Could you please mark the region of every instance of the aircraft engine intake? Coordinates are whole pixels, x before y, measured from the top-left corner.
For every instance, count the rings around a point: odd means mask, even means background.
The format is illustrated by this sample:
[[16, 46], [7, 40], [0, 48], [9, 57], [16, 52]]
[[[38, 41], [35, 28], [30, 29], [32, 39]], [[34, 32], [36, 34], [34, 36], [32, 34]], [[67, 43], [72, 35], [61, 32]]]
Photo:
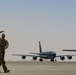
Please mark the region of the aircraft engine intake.
[[25, 59], [26, 57], [27, 56], [22, 56], [22, 59]]
[[34, 55], [33, 60], [36, 60], [38, 58], [35, 56]]
[[66, 58], [63, 56], [61, 56], [60, 59], [63, 60]]
[[43, 60], [44, 59], [40, 58], [39, 61], [42, 62]]
[[70, 61], [72, 58], [72, 56], [67, 56], [67, 57]]

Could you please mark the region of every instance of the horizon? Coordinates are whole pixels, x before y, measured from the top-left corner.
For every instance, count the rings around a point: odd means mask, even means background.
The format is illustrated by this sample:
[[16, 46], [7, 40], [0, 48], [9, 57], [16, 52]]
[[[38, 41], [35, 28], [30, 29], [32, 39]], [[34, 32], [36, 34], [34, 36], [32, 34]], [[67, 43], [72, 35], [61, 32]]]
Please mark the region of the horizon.
[[[9, 47], [10, 48], [6, 49], [5, 60], [21, 60], [21, 57], [15, 57], [11, 55], [15, 53], [24, 54], [29, 54], [29, 52], [39, 52], [38, 41], [41, 41], [42, 49], [44, 51], [54, 51], [58, 54], [57, 55], [67, 54], [76, 55], [76, 53], [74, 52], [64, 52], [61, 50], [66, 49], [76, 49], [76, 34], [75, 36], [76, 28], [76, 20], [75, 22], [76, 16], [76, 0], [11, 0], [13, 1], [7, 0], [1, 0], [0, 3], [0, 31], [3, 30], [6, 36], [6, 38], [9, 42]], [[76, 57], [72, 57], [74, 58], [70, 61], [76, 61]], [[31, 60], [31, 58], [29, 57], [25, 60]], [[58, 61], [60, 61], [59, 57], [58, 59], [57, 57]], [[68, 59], [64, 60], [67, 61], [67, 60]]]

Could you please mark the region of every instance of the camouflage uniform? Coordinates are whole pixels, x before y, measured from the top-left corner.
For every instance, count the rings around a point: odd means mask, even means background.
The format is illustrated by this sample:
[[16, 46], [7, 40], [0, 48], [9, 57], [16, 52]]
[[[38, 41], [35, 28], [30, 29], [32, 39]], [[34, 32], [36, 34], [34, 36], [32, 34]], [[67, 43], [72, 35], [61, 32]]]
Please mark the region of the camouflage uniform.
[[3, 68], [5, 73], [6, 73], [7, 69], [6, 64], [4, 59], [5, 53], [5, 49], [7, 49], [9, 45], [8, 41], [5, 39], [0, 38], [0, 67], [2, 65]]

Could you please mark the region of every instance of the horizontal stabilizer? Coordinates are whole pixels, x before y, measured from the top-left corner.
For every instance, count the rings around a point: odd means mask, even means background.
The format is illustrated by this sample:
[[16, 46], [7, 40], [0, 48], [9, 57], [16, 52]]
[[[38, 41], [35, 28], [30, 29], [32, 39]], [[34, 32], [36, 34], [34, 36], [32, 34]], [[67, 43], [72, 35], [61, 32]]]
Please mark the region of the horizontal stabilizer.
[[30, 52], [30, 54], [40, 54], [38, 53], [34, 53]]

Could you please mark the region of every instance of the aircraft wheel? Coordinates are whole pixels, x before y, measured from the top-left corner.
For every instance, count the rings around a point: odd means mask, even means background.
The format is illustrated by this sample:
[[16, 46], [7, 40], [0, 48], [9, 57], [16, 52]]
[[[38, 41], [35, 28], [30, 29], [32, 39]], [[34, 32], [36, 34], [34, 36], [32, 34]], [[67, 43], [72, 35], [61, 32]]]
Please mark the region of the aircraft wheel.
[[54, 59], [49, 60], [52, 62], [54, 62]]

